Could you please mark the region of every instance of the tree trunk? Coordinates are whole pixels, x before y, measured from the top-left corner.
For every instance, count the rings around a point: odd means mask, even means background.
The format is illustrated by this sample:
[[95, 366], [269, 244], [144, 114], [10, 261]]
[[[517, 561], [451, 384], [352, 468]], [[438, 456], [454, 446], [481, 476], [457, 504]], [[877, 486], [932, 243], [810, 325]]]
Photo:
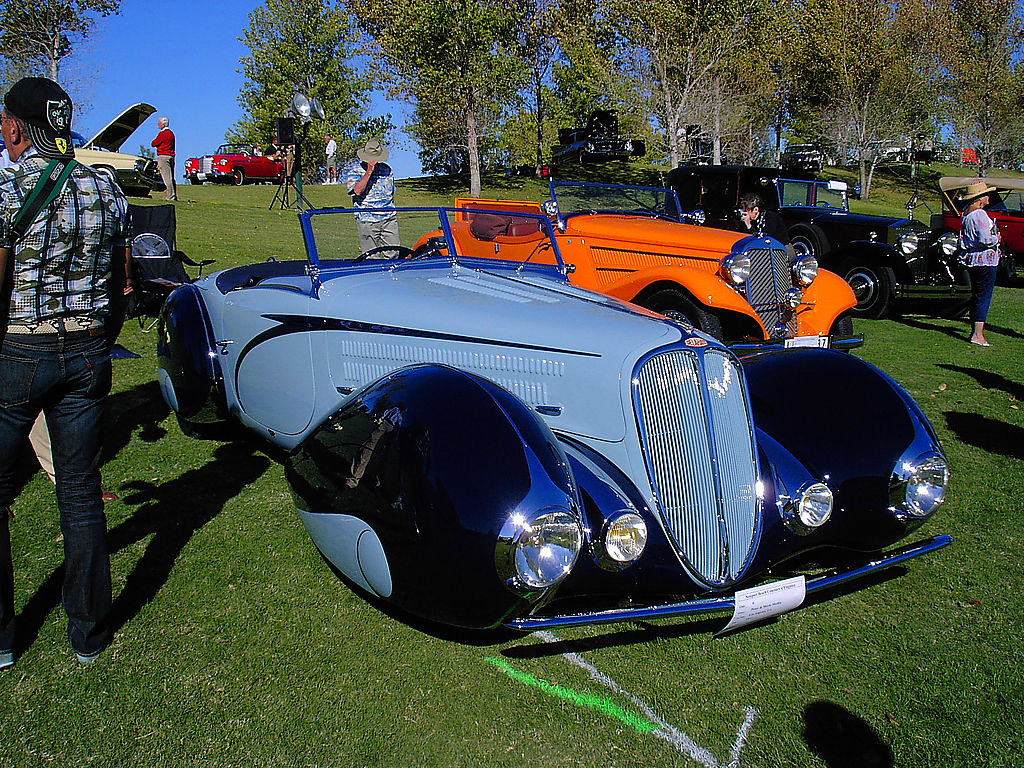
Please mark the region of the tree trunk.
[[713, 155], [712, 164], [717, 166], [722, 164], [721, 139], [722, 128], [721, 119], [721, 96], [720, 81], [716, 80], [714, 88], [714, 125], [713, 148]]
[[466, 116], [468, 161], [470, 174], [470, 197], [480, 197], [482, 189], [476, 117], [475, 113], [476, 99], [475, 90], [471, 89], [468, 96]]
[[536, 158], [535, 175], [539, 177], [541, 168], [544, 164], [543, 128], [544, 122], [543, 85], [539, 64], [534, 71], [536, 102]]

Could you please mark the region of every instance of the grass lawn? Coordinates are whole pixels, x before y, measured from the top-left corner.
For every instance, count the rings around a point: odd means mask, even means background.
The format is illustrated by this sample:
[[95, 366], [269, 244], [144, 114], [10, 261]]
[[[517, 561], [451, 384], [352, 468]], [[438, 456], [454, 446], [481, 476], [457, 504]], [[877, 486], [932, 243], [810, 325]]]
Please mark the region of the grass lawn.
[[[52, 488], [42, 472], [31, 477], [16, 504], [12, 532], [22, 648], [15, 667], [0, 674], [0, 766], [538, 766], [706, 766], [729, 763], [762, 768], [864, 766], [1019, 766], [1024, 749], [1022, 518], [1024, 511], [1024, 287], [1000, 287], [992, 307], [988, 350], [965, 343], [966, 322], [919, 317], [859, 323], [869, 342], [856, 353], [880, 366], [910, 390], [939, 432], [955, 473], [949, 501], [921, 534], [953, 533], [956, 543], [854, 591], [842, 591], [768, 625], [715, 639], [726, 618], [658, 621], [566, 630], [558, 635], [437, 636], [382, 612], [344, 586], [315, 550], [293, 509], [278, 454], [253, 438], [224, 443], [186, 439], [160, 397], [155, 378], [155, 335], [128, 324], [120, 341], [143, 358], [115, 362], [103, 485], [121, 497], [107, 506], [114, 580], [116, 640], [93, 666], [82, 668], [67, 647], [60, 598], [61, 548]], [[268, 211], [275, 187], [179, 187], [178, 245], [193, 258], [216, 258], [215, 268], [302, 254], [295, 212]], [[441, 181], [413, 180], [400, 183], [399, 204], [449, 203], [457, 189]], [[484, 188], [485, 197], [540, 197], [542, 187], [516, 181]], [[316, 205], [345, 205], [344, 186], [306, 187]]]

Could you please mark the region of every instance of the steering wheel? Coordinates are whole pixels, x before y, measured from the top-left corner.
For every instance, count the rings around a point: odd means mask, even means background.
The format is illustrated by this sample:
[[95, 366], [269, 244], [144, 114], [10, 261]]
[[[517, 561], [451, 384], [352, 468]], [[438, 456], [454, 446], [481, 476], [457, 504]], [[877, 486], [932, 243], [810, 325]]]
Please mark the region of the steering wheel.
[[407, 247], [399, 245], [386, 245], [371, 249], [361, 254], [354, 259], [351, 263], [357, 263], [369, 259], [376, 258], [379, 253], [391, 252], [395, 254], [393, 257], [382, 257], [387, 258], [405, 259], [413, 257], [415, 252], [411, 249]]

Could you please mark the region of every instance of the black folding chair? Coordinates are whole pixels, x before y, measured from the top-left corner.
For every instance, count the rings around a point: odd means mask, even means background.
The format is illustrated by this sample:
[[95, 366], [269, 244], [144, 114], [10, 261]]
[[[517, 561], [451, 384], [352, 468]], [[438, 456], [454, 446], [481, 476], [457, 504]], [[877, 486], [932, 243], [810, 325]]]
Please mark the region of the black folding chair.
[[192, 281], [185, 269], [185, 264], [197, 268], [200, 277], [204, 266], [212, 264], [213, 260], [194, 261], [176, 248], [175, 238], [176, 228], [176, 214], [174, 205], [169, 205], [143, 206], [130, 205], [134, 234], [131, 245], [131, 256], [133, 280], [133, 291], [129, 301], [127, 318], [137, 318], [141, 327], [147, 331], [152, 329], [164, 300], [178, 286]]

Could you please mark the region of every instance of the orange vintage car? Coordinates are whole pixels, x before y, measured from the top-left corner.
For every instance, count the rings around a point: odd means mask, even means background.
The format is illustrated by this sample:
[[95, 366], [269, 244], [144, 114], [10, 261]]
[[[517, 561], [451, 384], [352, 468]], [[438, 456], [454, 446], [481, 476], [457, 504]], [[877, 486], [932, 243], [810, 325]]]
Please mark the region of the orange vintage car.
[[[814, 346], [848, 348], [861, 344], [864, 338], [854, 336], [849, 310], [856, 306], [856, 297], [847, 283], [835, 274], [818, 268], [813, 256], [795, 256], [776, 240], [697, 226], [680, 221], [676, 192], [662, 188], [551, 181], [552, 199], [545, 203], [457, 198], [455, 207], [471, 209], [459, 212], [451, 230], [464, 255], [552, 264], [565, 270], [572, 284], [614, 296], [689, 323], [708, 334], [737, 347]], [[546, 248], [535, 221], [515, 216], [516, 213], [548, 214], [555, 224], [558, 249]]]

